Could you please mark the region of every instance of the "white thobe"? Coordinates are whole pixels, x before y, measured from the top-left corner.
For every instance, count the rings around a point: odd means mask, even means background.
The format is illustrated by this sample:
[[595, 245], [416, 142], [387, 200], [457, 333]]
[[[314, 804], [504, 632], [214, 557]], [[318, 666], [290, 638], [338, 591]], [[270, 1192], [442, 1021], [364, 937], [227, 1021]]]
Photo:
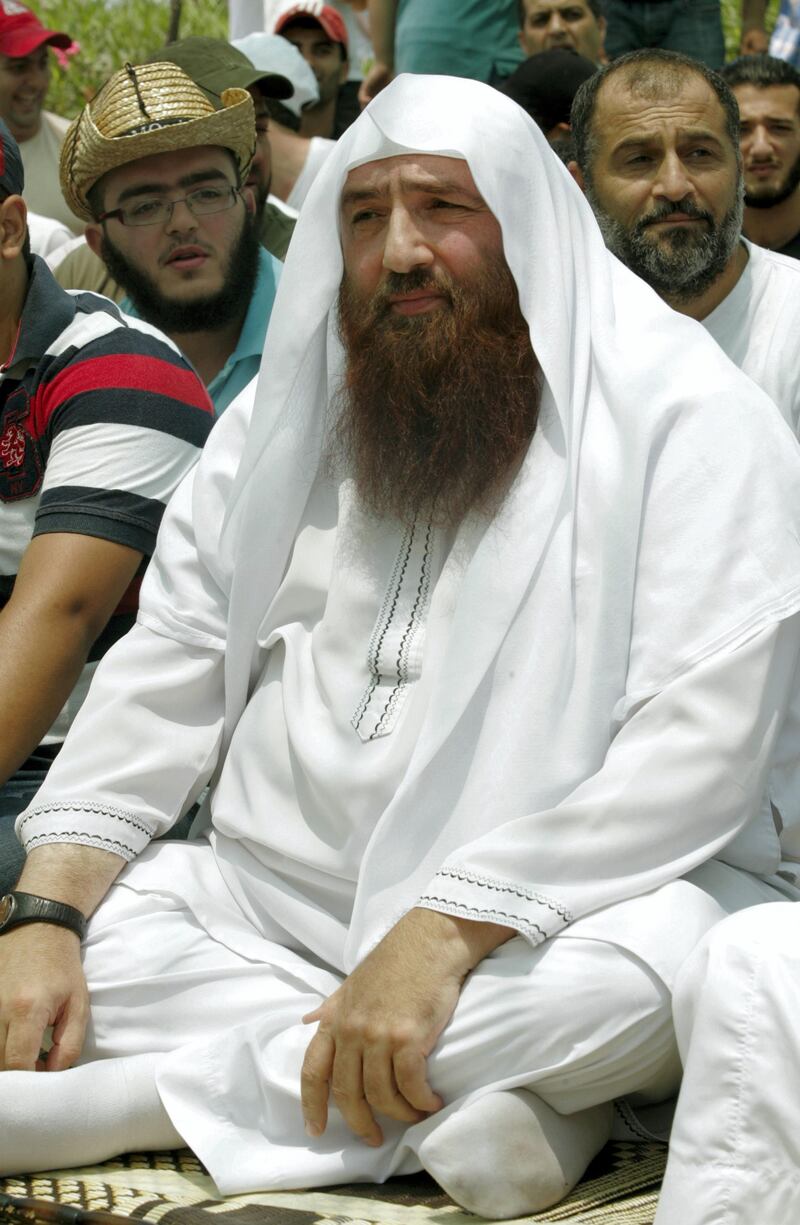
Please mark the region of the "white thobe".
[[216, 851], [224, 879], [242, 909], [256, 925], [265, 912], [303, 947], [330, 965], [342, 968], [361, 862], [376, 825], [400, 786], [420, 731], [428, 701], [430, 670], [422, 667], [425, 654], [440, 655], [457, 596], [459, 581], [469, 554], [469, 532], [463, 533], [455, 550], [450, 535], [423, 522], [406, 529], [392, 522], [377, 522], [360, 511], [350, 480], [337, 487], [323, 478], [316, 483], [282, 583], [265, 616], [259, 635], [268, 651], [266, 665], [235, 732], [230, 753], [211, 801]]
[[[127, 868], [92, 920], [84, 957], [93, 1018], [83, 1059], [163, 1051], [157, 1074], [158, 1091], [177, 1130], [199, 1155], [224, 1193], [384, 1178], [420, 1168], [416, 1153], [438, 1117], [409, 1128], [389, 1122], [382, 1147], [372, 1150], [350, 1134], [334, 1109], [326, 1136], [310, 1143], [304, 1135], [299, 1095], [300, 1067], [311, 1033], [301, 1022], [343, 979], [345, 882], [321, 890], [321, 865], [343, 848], [325, 831], [302, 830], [304, 860], [279, 865], [274, 852], [297, 834], [275, 828], [266, 850], [211, 831], [211, 843], [160, 843]], [[482, 962], [467, 982], [454, 1016], [429, 1060], [430, 1081], [446, 1102], [445, 1115], [487, 1090], [526, 1084], [564, 1113], [624, 1095], [645, 1103], [675, 1094], [681, 1069], [672, 1031], [669, 987], [681, 965], [705, 932], [733, 909], [780, 898], [779, 877], [770, 882], [714, 861], [681, 880], [572, 924], [564, 933], [534, 948], [517, 937]], [[782, 702], [775, 655], [796, 652], [797, 618], [763, 633], [729, 659], [710, 662], [640, 717], [628, 744], [631, 800], [645, 811], [655, 778], [641, 775], [636, 765], [642, 748], [682, 714], [698, 686], [710, 718], [726, 722], [743, 753], [769, 756], [768, 737], [746, 734], [754, 719], [737, 699], [741, 684], [764, 685], [765, 704]], [[224, 791], [233, 802], [246, 764], [239, 754], [258, 750], [259, 741], [247, 730], [229, 753]], [[247, 713], [266, 709], [257, 698], [276, 683], [290, 691], [297, 674], [284, 667], [281, 676], [258, 688]], [[272, 794], [268, 741], [264, 738], [258, 776]], [[339, 832], [358, 831], [357, 800], [352, 814], [339, 814]], [[229, 809], [229, 820], [243, 832], [249, 830], [250, 811]], [[335, 965], [324, 964], [319, 949], [332, 947], [340, 945]], [[341, 767], [355, 780], [358, 767]], [[413, 718], [413, 697], [404, 715]], [[370, 793], [369, 770], [361, 774]]]
[[686, 1069], [671, 1137], [669, 1160], [655, 1225], [795, 1225], [800, 1217], [800, 1010], [800, 908], [782, 905], [759, 907], [728, 919], [715, 928], [682, 970], [676, 988], [674, 1006], [676, 1031]]
[[[298, 1075], [310, 1034], [300, 1019], [338, 986], [347, 968], [346, 943], [359, 870], [411, 759], [437, 658], [449, 634], [476, 524], [461, 530], [456, 541], [368, 521], [356, 508], [349, 489], [317, 481], [285, 576], [261, 624], [268, 660], [238, 725], [210, 804], [214, 824], [209, 843], [155, 845], [126, 870], [92, 922], [84, 960], [92, 1003], [92, 1026], [83, 1059], [163, 1051], [157, 1074], [158, 1089], [173, 1121], [225, 1193], [363, 1179], [372, 1181], [419, 1168], [416, 1152], [436, 1118], [409, 1129], [390, 1123], [380, 1150], [366, 1148], [335, 1114], [323, 1140], [309, 1144], [302, 1129]], [[486, 1090], [525, 1083], [562, 1111], [576, 1110], [625, 1093], [647, 1102], [674, 1093], [680, 1071], [670, 1020], [669, 986], [681, 963], [707, 929], [732, 909], [781, 896], [772, 883], [714, 862], [675, 882], [572, 923], [564, 934], [534, 948], [517, 938], [476, 969], [430, 1062], [431, 1079], [451, 1110]], [[629, 722], [611, 789], [624, 788], [631, 811], [646, 811], [658, 781], [639, 764], [657, 752], [669, 774], [676, 727], [698, 699], [721, 737], [696, 768], [720, 771], [719, 753], [747, 754], [758, 777], [772, 754], [774, 711], [784, 708], [800, 629], [796, 617], [705, 663], [644, 706]], [[155, 669], [166, 712], [181, 688], [195, 722], [151, 731], [135, 766], [141, 784], [162, 752], [171, 763], [197, 760], [197, 741], [212, 746], [218, 733], [198, 698], [208, 699], [208, 659], [139, 626], [100, 675], [62, 768], [82, 770], [112, 690], [130, 712], [137, 675], [151, 693]], [[45, 808], [28, 822], [32, 831], [57, 817]], [[762, 706], [741, 702], [740, 694], [763, 690]], [[700, 784], [692, 768], [687, 777], [687, 799]], [[120, 746], [131, 734], [123, 717]]]

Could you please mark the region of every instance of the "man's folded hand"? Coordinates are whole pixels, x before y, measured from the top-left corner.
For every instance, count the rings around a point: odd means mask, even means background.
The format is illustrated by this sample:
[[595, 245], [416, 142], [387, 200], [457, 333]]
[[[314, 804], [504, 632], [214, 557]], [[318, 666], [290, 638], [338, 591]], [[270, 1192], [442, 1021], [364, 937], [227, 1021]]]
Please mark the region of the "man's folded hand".
[[378, 1146], [384, 1137], [374, 1115], [380, 1114], [411, 1125], [439, 1109], [444, 1103], [428, 1083], [426, 1061], [455, 1009], [465, 977], [486, 954], [516, 933], [507, 928], [459, 919], [434, 911], [418, 908], [407, 913], [334, 993], [317, 1009], [303, 1018], [306, 1023], [319, 1022], [317, 1033], [310, 1042], [303, 1065], [301, 1090], [306, 1131], [312, 1138], [323, 1134], [327, 1125], [330, 1097], [351, 1130], [368, 1144]]

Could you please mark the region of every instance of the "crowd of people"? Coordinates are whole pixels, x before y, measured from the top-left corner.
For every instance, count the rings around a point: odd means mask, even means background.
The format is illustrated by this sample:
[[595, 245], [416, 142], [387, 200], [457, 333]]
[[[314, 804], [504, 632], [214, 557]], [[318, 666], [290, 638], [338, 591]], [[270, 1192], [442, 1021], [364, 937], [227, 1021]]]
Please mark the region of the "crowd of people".
[[0, 1176], [86, 1165], [129, 1151], [191, 1146], [224, 1194], [369, 1181], [426, 1169], [462, 1208], [493, 1220], [539, 1212], [566, 1196], [610, 1137], [670, 1141], [656, 1225], [795, 1225], [800, 1211], [800, 1040], [797, 1035], [800, 808], [800, 3], [786, 0], [768, 32], [765, 0], [742, 0], [741, 55], [726, 64], [719, 0], [302, 0], [230, 0], [230, 40], [185, 37], [119, 66], [74, 118], [45, 111], [50, 56], [74, 45], [17, 0], [0, 0], [0, 742]]

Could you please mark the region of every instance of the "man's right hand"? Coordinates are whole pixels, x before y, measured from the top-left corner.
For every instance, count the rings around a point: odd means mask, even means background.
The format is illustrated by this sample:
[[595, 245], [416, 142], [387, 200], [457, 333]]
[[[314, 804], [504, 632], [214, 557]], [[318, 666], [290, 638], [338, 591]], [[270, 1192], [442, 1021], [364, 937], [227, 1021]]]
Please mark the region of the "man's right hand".
[[[0, 1070], [62, 1070], [74, 1065], [82, 1049], [89, 1012], [88, 994], [80, 958], [80, 942], [76, 934], [68, 929], [45, 923], [31, 923], [19, 926], [0, 936]], [[53, 1044], [44, 1062], [39, 1057], [46, 1030], [53, 1026]]]
[[[17, 925], [0, 935], [0, 1070], [62, 1070], [74, 1064], [82, 1049], [89, 1012], [88, 992], [82, 966], [80, 940], [74, 931], [51, 923], [36, 922]], [[126, 863], [118, 854], [79, 844], [53, 843], [30, 850], [16, 889], [73, 906], [88, 919]], [[38, 1059], [47, 1028], [53, 1028], [53, 1045], [45, 1060]]]

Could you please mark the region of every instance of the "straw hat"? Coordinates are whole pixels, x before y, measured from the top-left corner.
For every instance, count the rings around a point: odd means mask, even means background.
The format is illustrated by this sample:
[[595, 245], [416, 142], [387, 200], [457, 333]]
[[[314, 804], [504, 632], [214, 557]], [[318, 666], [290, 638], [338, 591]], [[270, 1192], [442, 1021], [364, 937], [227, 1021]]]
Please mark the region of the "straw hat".
[[154, 154], [207, 145], [221, 146], [232, 150], [242, 182], [245, 178], [255, 149], [255, 123], [252, 99], [245, 89], [233, 88], [222, 91], [220, 108], [216, 110], [203, 91], [174, 63], [163, 62], [133, 67], [129, 63], [110, 78], [68, 129], [60, 156], [60, 183], [63, 194], [72, 211], [84, 221], [94, 220], [86, 199], [88, 191], [103, 175], [118, 167]]

